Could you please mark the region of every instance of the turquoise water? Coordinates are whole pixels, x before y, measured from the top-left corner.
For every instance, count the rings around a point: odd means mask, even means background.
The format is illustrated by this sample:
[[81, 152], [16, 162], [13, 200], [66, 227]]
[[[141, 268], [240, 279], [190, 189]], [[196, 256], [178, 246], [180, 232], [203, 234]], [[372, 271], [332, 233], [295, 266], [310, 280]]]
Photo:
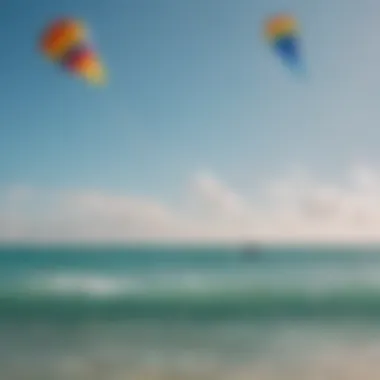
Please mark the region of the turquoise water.
[[285, 379], [313, 379], [317, 376], [328, 378], [380, 378], [380, 247], [263, 246], [259, 255], [249, 258], [244, 256], [239, 246], [206, 247], [154, 246], [117, 247], [113, 246], [81, 247], [2, 246], [0, 253], [0, 379], [7, 379], [194, 379]]

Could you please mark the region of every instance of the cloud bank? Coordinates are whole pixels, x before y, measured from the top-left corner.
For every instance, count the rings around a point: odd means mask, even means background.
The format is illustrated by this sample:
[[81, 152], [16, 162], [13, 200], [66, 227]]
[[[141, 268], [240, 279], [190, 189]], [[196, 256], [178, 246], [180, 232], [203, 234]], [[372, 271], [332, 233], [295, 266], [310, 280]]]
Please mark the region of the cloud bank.
[[157, 199], [149, 199], [128, 195], [111, 194], [96, 189], [63, 191], [41, 189], [23, 186], [14, 186], [0, 189], [0, 241], [49, 242], [117, 242], [140, 241], [233, 241], [248, 240], [275, 241], [380, 241], [380, 172], [365, 166], [353, 166], [347, 173], [346, 180], [340, 184], [318, 180], [306, 171], [300, 171], [263, 183], [256, 196], [244, 195], [224, 183], [212, 173], [197, 173], [187, 184], [181, 204], [173, 205], [165, 204]]

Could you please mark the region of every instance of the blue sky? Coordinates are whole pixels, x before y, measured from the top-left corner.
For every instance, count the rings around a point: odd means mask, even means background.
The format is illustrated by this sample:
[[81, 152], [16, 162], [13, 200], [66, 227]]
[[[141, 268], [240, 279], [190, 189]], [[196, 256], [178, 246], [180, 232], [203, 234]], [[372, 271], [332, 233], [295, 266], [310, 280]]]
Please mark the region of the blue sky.
[[[199, 170], [212, 170], [244, 192], [250, 192], [261, 180], [281, 172], [288, 166], [301, 164], [328, 178], [339, 178], [344, 167], [359, 160], [375, 165], [379, 164], [380, 118], [380, 48], [377, 37], [380, 33], [378, 18], [380, 6], [376, 1], [323, 0], [317, 1], [293, 0], [219, 0], [65, 1], [29, 1], [14, 0], [3, 3], [0, 18], [0, 78], [2, 84], [0, 88], [0, 185], [20, 184], [52, 188], [98, 188], [171, 200], [191, 174]], [[39, 54], [36, 45], [39, 34], [45, 24], [61, 14], [84, 19], [91, 28], [96, 45], [109, 70], [110, 82], [106, 89], [94, 89], [62, 72]], [[283, 10], [293, 12], [301, 23], [303, 52], [308, 74], [307, 80], [298, 80], [282, 65], [262, 39], [261, 26], [264, 19], [273, 12]]]

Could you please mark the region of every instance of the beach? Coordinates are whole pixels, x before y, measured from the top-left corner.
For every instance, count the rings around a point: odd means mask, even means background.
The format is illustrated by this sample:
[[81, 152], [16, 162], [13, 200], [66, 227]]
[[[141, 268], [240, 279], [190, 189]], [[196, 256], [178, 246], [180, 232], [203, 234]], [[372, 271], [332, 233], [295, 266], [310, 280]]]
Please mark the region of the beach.
[[0, 250], [0, 378], [5, 380], [32, 379], [109, 380], [118, 379], [260, 379], [378, 379], [380, 374], [380, 249], [372, 247], [263, 246], [255, 260], [246, 260], [235, 246], [202, 247], [150, 246], [106, 247], [38, 246], [3, 246]]

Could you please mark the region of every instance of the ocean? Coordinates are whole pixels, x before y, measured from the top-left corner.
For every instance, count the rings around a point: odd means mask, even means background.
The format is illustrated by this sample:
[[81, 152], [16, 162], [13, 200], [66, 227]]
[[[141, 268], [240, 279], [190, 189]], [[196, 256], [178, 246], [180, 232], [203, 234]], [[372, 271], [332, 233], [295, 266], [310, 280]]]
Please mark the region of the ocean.
[[369, 246], [263, 245], [256, 255], [244, 255], [241, 247], [232, 245], [210, 246], [151, 245], [119, 246], [49, 246], [0, 246], [0, 380], [108, 380], [137, 379], [146, 380], [203, 379], [207, 380], [280, 379], [304, 380], [331, 379], [380, 379], [380, 246]]

